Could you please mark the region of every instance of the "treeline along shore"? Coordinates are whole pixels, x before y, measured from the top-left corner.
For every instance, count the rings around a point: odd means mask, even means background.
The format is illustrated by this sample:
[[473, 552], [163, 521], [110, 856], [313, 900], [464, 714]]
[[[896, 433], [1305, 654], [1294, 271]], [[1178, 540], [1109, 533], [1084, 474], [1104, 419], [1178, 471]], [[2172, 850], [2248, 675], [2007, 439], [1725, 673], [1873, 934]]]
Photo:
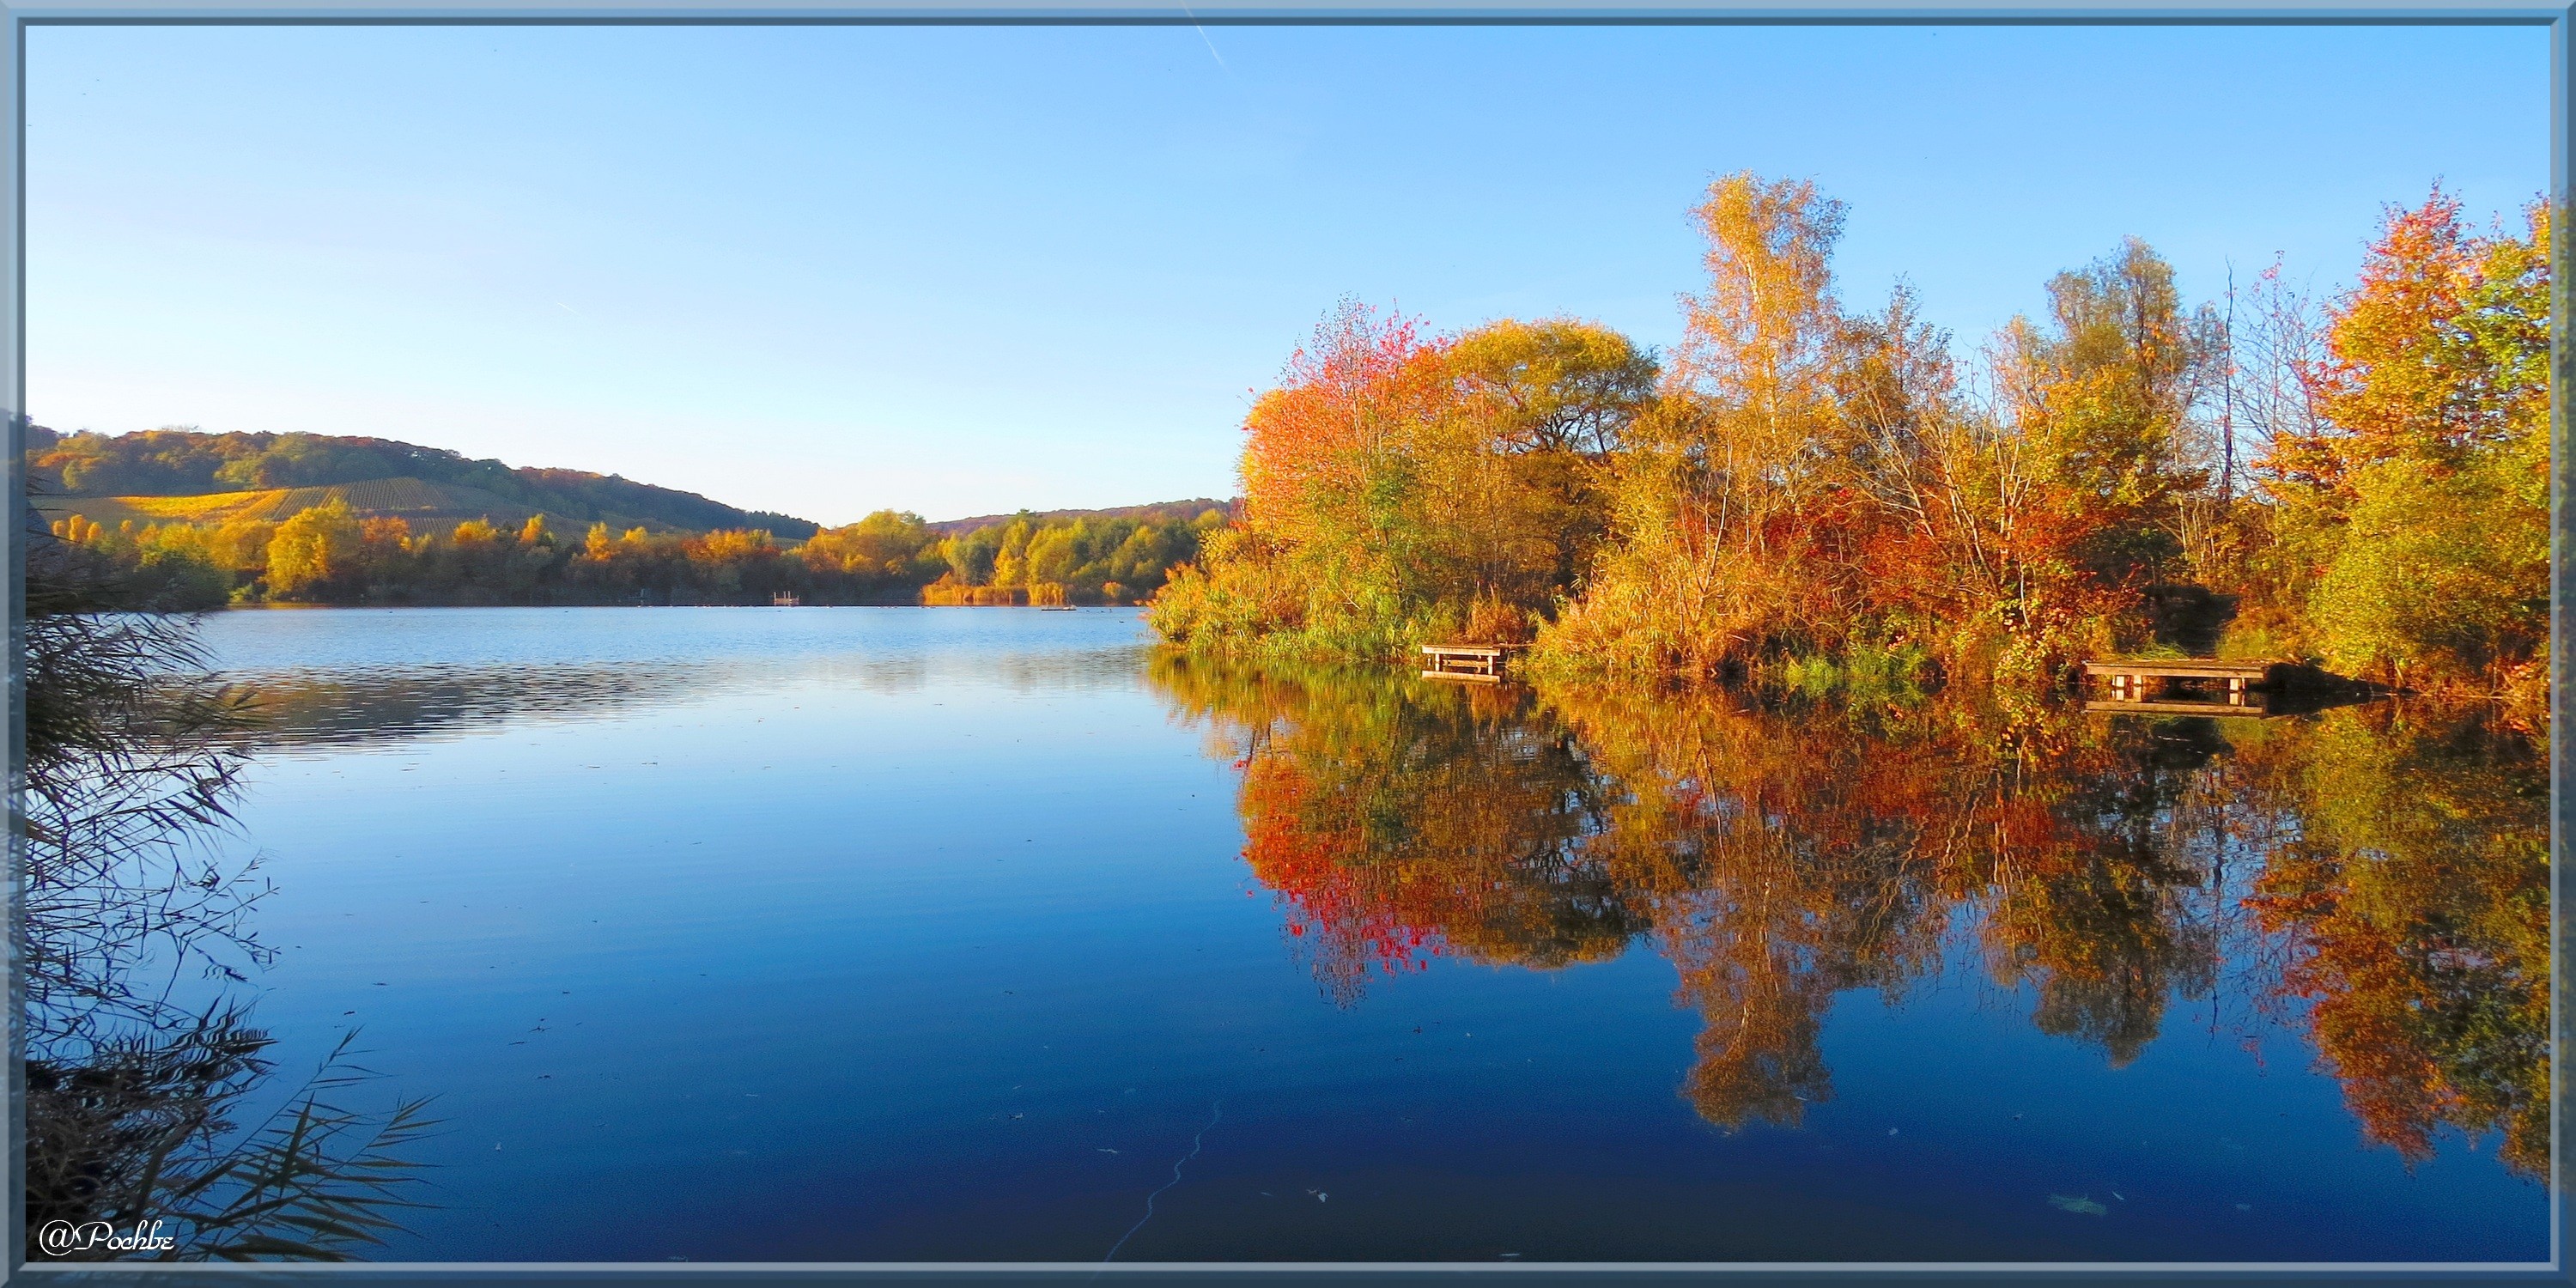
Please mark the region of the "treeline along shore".
[[930, 524], [915, 514], [885, 510], [833, 529], [788, 516], [742, 511], [689, 494], [571, 470], [524, 470], [382, 439], [163, 430], [123, 436], [38, 431], [31, 436], [27, 471], [55, 535], [132, 609], [191, 612], [242, 604], [392, 605], [765, 604], [784, 594], [810, 604], [1114, 604], [1142, 602], [1226, 520], [1225, 502], [1206, 499], [1115, 510], [992, 517], [969, 524]]
[[190, 610], [240, 603], [389, 604], [766, 603], [1144, 603], [1160, 636], [1187, 651], [1270, 661], [1399, 661], [1425, 643], [1511, 644], [1530, 678], [1704, 680], [1759, 675], [1808, 688], [1922, 688], [1969, 676], [2005, 694], [2046, 692], [2083, 657], [2158, 655], [2301, 662], [2399, 686], [2497, 698], [2528, 728], [2543, 721], [2548, 668], [2550, 210], [2535, 200], [2515, 227], [2473, 228], [2450, 193], [2387, 211], [2354, 283], [2315, 292], [2274, 265], [2230, 276], [2219, 299], [2187, 306], [2168, 262], [2136, 238], [2048, 280], [2041, 316], [2016, 318], [1965, 358], [1902, 285], [1873, 309], [1845, 301], [1830, 266], [1846, 208], [1810, 183], [1738, 173], [1715, 181], [1692, 213], [1706, 240], [1704, 289], [1682, 298], [1682, 339], [1665, 353], [1588, 320], [1511, 318], [1444, 335], [1346, 299], [1246, 416], [1240, 500], [937, 524], [889, 510], [837, 529], [577, 470], [524, 470], [388, 440], [182, 431], [31, 436], [28, 474], [63, 541], [115, 574], [130, 607]]
[[1424, 642], [1520, 643], [1533, 677], [1787, 677], [1805, 685], [1909, 685], [1973, 675], [2004, 691], [2039, 692], [2084, 656], [2168, 653], [2305, 661], [2408, 686], [2498, 695], [2530, 720], [2542, 719], [2547, 676], [2549, 209], [2535, 201], [2517, 227], [2477, 231], [2449, 193], [2388, 212], [2354, 284], [2311, 294], [2274, 266], [2231, 277], [2221, 299], [2186, 307], [2169, 264], [2137, 239], [2048, 281], [2043, 315], [2016, 319], [1965, 360], [1902, 287], [1875, 309], [1847, 304], [1830, 269], [1846, 208], [1807, 182], [1738, 174], [1715, 181], [1693, 213], [1706, 241], [1704, 290], [1683, 298], [1683, 339], [1664, 354], [1584, 320], [1500, 321], [1450, 335], [1346, 301], [1256, 402], [1244, 425], [1243, 513], [1153, 600], [1155, 627], [1192, 651], [1281, 660], [1403, 659]]

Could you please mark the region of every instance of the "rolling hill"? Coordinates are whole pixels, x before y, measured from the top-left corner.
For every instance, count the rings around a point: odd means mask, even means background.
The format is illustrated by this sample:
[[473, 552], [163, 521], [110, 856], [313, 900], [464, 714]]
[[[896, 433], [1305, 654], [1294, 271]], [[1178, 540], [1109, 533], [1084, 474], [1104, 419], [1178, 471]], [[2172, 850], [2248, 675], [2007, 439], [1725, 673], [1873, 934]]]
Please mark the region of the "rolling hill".
[[339, 496], [364, 516], [399, 516], [422, 528], [479, 518], [515, 525], [541, 512], [558, 531], [578, 533], [594, 522], [666, 532], [760, 527], [793, 541], [812, 535], [818, 525], [792, 516], [740, 509], [691, 493], [578, 470], [510, 467], [501, 462], [387, 439], [296, 434], [212, 434], [179, 428], [113, 436], [88, 433], [66, 435], [31, 426], [26, 460], [40, 510], [83, 515], [97, 522], [220, 522], [237, 517], [280, 518]]
[[1211, 508], [1233, 517], [1238, 502], [1208, 498], [1194, 499], [1098, 509], [1067, 509], [1011, 514], [998, 514], [932, 522], [927, 525], [932, 531], [945, 535], [955, 535], [1024, 517], [1041, 524], [1083, 519], [1127, 518], [1148, 522], [1193, 519]]
[[[224, 492], [179, 496], [35, 497], [36, 508], [55, 513], [77, 513], [96, 522], [110, 525], [129, 518], [139, 525], [174, 521], [214, 525], [237, 519], [282, 520], [302, 510], [340, 499], [363, 517], [402, 517], [420, 531], [435, 531], [478, 518], [514, 528], [540, 512], [558, 532], [580, 533], [589, 521], [519, 503], [482, 489], [411, 478], [392, 478], [337, 485]], [[600, 516], [618, 528], [637, 526], [670, 530], [670, 525], [618, 520], [627, 516]]]
[[[26, 459], [36, 508], [58, 515], [75, 513], [100, 524], [185, 522], [215, 525], [235, 519], [282, 520], [304, 509], [341, 499], [362, 517], [401, 517], [417, 531], [436, 531], [475, 518], [515, 528], [540, 513], [558, 534], [577, 535], [595, 522], [662, 533], [761, 527], [790, 542], [811, 537], [819, 525], [793, 516], [739, 509], [696, 494], [578, 470], [518, 467], [435, 448], [371, 437], [159, 430], [112, 436], [85, 432], [67, 435], [31, 426]], [[930, 530], [946, 537], [1024, 517], [1043, 523], [1083, 519], [1190, 520], [1211, 509], [1232, 514], [1236, 503], [1212, 497], [1118, 507], [985, 515], [929, 523]]]

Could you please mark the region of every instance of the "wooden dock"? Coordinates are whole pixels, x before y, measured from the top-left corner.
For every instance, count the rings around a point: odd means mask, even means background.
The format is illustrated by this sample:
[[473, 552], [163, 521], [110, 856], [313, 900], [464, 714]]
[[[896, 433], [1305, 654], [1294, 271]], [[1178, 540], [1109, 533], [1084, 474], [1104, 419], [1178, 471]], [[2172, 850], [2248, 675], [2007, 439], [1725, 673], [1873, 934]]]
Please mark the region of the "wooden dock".
[[1522, 646], [1441, 644], [1420, 646], [1428, 664], [1422, 674], [1423, 678], [1478, 683], [1499, 683], [1502, 678], [1507, 655]]
[[[2084, 678], [2109, 693], [2109, 701], [2087, 703], [2088, 709], [2150, 709], [2205, 714], [2262, 713], [2262, 693], [2270, 688], [2274, 664], [2266, 662], [2235, 662], [2204, 659], [2131, 659], [2083, 662]], [[2224, 697], [2221, 701], [2174, 700], [2152, 693], [2159, 688], [2168, 688], [2176, 682], [2196, 686], [2207, 684]]]
[[2398, 690], [2336, 674], [2297, 661], [2225, 662], [2206, 659], [2127, 659], [2083, 663], [2087, 711], [2126, 714], [2270, 717], [2301, 714], [2383, 698]]

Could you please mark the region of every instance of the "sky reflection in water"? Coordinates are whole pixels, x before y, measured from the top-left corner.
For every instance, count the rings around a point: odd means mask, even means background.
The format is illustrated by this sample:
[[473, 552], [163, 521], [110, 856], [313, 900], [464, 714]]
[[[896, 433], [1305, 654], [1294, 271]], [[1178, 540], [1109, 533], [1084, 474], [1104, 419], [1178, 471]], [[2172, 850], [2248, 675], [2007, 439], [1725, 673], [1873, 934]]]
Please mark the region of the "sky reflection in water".
[[[2541, 768], [2518, 743], [2437, 713], [2355, 709], [2263, 722], [2073, 720], [2006, 739], [1971, 713], [1746, 713], [1724, 698], [1469, 694], [1384, 675], [1267, 675], [1155, 657], [1128, 611], [503, 609], [225, 613], [208, 622], [220, 664], [262, 688], [273, 722], [240, 829], [281, 890], [259, 919], [282, 954], [259, 1008], [295, 1063], [350, 1027], [402, 1091], [439, 1094], [435, 1208], [385, 1259], [1100, 1260], [1198, 1138], [1201, 1149], [1118, 1259], [2073, 1259], [2528, 1260], [2546, 1256], [2546, 1201], [2524, 1133], [2543, 1060], [2517, 964], [2545, 842]], [[2337, 863], [2351, 849], [2392, 856], [2355, 878]], [[2390, 1021], [2425, 986], [2433, 1022]]]

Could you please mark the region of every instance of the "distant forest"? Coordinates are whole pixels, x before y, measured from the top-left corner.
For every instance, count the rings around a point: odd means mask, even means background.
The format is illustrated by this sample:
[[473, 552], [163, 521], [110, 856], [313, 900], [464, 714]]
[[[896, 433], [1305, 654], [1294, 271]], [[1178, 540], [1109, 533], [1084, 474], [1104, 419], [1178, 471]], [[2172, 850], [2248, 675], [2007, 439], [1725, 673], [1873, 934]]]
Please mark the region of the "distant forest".
[[175, 428], [120, 436], [36, 430], [27, 445], [30, 484], [54, 534], [119, 590], [124, 608], [192, 612], [234, 604], [761, 604], [789, 594], [806, 603], [1059, 604], [1140, 602], [1164, 586], [1172, 568], [1197, 557], [1202, 537], [1226, 524], [1227, 502], [1206, 499], [1094, 511], [1058, 511], [931, 524], [915, 514], [885, 510], [832, 530], [790, 516], [741, 510], [688, 493], [575, 470], [520, 468], [388, 439], [287, 434], [212, 434]]

